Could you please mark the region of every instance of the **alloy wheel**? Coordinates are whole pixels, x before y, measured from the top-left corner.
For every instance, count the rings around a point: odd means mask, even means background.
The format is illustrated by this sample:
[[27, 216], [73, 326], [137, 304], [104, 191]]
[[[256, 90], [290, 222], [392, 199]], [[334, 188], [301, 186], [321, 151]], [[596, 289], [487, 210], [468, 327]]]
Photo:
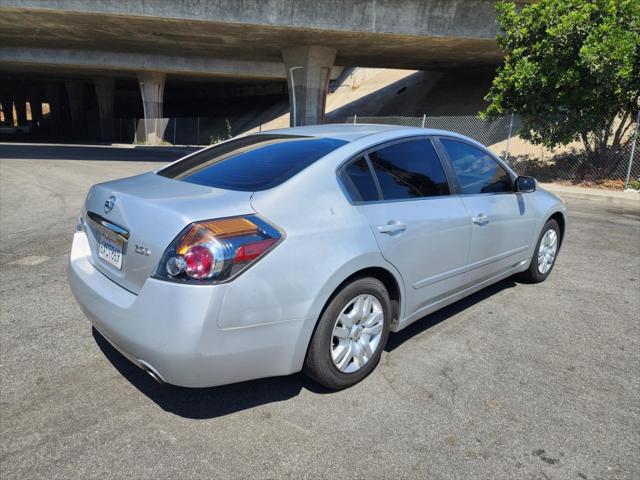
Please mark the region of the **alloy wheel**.
[[384, 325], [384, 315], [381, 303], [373, 294], [361, 294], [349, 301], [338, 316], [332, 332], [331, 345], [331, 354], [334, 365], [343, 373], [353, 373], [362, 368], [375, 354], [379, 347]]
[[552, 268], [557, 253], [558, 245], [558, 236], [556, 231], [552, 228], [546, 231], [540, 243], [538, 254], [538, 271], [544, 275]]

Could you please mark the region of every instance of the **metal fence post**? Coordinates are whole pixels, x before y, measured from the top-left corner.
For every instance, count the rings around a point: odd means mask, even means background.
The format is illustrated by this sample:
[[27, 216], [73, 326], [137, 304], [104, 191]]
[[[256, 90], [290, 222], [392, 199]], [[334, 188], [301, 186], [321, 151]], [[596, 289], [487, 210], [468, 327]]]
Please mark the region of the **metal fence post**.
[[177, 117], [174, 118], [173, 135], [173, 145], [177, 144], [176, 143], [176, 135], [177, 121]]
[[426, 118], [426, 114], [423, 114], [421, 128], [425, 128]]
[[354, 116], [353, 123], [356, 124], [357, 122], [357, 114], [354, 114]]
[[510, 141], [512, 133], [513, 124], [514, 114], [512, 111], [511, 113], [507, 141], [505, 153], [504, 157], [504, 161], [507, 162], [509, 157], [509, 153]]
[[633, 138], [631, 151], [628, 166], [627, 172], [624, 185], [625, 191], [628, 187], [635, 151], [635, 147], [637, 142], [638, 136], [638, 132], [640, 124], [640, 109], [637, 114], [635, 128]]

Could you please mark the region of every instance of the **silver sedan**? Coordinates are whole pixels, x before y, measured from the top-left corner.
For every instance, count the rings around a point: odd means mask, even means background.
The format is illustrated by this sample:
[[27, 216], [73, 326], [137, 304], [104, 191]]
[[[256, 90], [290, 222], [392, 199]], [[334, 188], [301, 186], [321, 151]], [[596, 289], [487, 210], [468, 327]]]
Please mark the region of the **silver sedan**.
[[233, 139], [197, 152], [154, 172], [92, 186], [78, 220], [70, 257], [69, 280], [76, 299], [96, 329], [124, 355], [158, 381], [184, 386], [203, 387], [303, 371], [322, 385], [335, 389], [345, 388], [363, 379], [376, 367], [390, 332], [396, 332], [430, 313], [515, 273], [531, 283], [545, 280], [554, 266], [565, 232], [565, 207], [558, 197], [539, 188], [534, 178], [518, 176], [509, 166], [473, 140], [451, 132], [375, 125], [326, 125], [273, 131]]

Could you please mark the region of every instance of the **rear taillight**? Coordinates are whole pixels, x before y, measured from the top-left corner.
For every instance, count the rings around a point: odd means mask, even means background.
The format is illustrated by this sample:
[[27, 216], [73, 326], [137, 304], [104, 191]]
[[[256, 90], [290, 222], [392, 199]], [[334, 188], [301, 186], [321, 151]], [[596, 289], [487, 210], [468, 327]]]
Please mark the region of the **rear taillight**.
[[217, 283], [229, 280], [247, 268], [274, 247], [284, 237], [279, 230], [255, 215], [247, 215], [192, 223], [181, 232], [166, 250], [153, 277], [178, 282], [204, 284]]

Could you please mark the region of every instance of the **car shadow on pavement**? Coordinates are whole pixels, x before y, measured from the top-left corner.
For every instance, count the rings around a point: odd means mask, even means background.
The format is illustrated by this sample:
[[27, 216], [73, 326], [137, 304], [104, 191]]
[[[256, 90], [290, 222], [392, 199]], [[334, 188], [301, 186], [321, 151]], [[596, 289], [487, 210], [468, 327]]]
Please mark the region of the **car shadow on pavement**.
[[487, 287], [473, 294], [418, 320], [399, 332], [390, 335], [384, 350], [390, 353], [408, 340], [476, 304], [481, 302], [497, 293], [510, 288], [514, 287], [519, 283], [512, 277], [510, 277]]
[[[211, 419], [266, 404], [285, 400], [295, 397], [304, 389], [320, 394], [334, 393], [320, 386], [300, 373], [282, 377], [275, 377], [210, 388], [189, 388], [158, 384], [146, 373], [132, 363], [121, 354], [94, 328], [92, 332], [97, 345], [111, 363], [130, 383], [164, 410], [185, 418], [198, 419]], [[417, 321], [400, 332], [390, 335], [385, 350], [390, 353], [408, 340], [449, 318], [499, 292], [516, 285], [513, 279], [506, 279]]]

